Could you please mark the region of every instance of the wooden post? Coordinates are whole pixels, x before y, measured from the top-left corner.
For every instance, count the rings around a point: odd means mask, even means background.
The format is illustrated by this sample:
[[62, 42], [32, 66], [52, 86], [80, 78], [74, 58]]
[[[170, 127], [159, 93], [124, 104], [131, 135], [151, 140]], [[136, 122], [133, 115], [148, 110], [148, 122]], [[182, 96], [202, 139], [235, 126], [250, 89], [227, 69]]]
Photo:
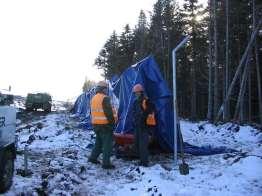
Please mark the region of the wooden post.
[[224, 108], [225, 101], [228, 101], [230, 96], [231, 96], [232, 91], [235, 84], [239, 76], [243, 65], [247, 56], [247, 55], [254, 43], [254, 41], [258, 31], [262, 24], [262, 20], [261, 18], [257, 26], [254, 31], [253, 31], [249, 42], [242, 57], [238, 66], [236, 72], [232, 81], [229, 87], [227, 96], [226, 97], [223, 104], [222, 104], [216, 117], [216, 121], [218, 121], [223, 111], [223, 106]]
[[236, 107], [234, 117], [234, 119], [237, 119], [239, 113], [239, 119], [240, 123], [243, 123], [244, 117], [244, 111], [243, 107], [244, 101], [244, 95], [246, 87], [246, 83], [249, 69], [249, 56], [251, 55], [248, 55], [245, 65], [244, 69], [239, 93]]

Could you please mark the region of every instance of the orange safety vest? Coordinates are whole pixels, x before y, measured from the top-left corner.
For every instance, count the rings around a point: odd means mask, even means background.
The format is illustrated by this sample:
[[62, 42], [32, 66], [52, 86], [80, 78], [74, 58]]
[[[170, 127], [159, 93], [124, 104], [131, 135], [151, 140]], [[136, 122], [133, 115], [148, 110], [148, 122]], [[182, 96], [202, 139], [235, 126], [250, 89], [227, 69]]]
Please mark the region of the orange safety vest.
[[[103, 100], [103, 99], [107, 96], [101, 93], [98, 93], [92, 98], [91, 103], [91, 112], [92, 124], [101, 125], [107, 124], [109, 123], [107, 117], [105, 115], [102, 104]], [[117, 120], [117, 114], [115, 108], [112, 107], [113, 115], [114, 115], [115, 123]]]
[[[146, 124], [150, 126], [155, 126], [156, 124], [155, 116], [155, 112], [154, 112], [150, 114], [149, 114], [146, 120]], [[142, 103], [142, 106], [145, 111], [147, 107], [146, 104], [146, 100], [148, 99], [144, 99]]]

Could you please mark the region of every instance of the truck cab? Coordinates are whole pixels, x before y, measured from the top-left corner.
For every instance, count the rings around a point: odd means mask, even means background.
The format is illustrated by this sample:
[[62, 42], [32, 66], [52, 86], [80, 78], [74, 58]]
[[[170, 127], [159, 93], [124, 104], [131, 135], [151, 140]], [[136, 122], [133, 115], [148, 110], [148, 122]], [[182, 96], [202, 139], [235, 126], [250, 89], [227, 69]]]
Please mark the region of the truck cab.
[[6, 105], [0, 105], [0, 193], [2, 193], [6, 191], [11, 187], [14, 169], [14, 162], [16, 155], [15, 139], [16, 121], [16, 109], [13, 107]]

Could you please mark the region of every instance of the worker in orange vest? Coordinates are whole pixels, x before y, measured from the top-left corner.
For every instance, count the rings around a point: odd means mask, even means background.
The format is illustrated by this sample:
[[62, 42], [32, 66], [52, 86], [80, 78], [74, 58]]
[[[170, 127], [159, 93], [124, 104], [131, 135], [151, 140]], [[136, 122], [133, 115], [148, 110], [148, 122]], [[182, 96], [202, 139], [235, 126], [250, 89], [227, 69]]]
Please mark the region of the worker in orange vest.
[[133, 109], [133, 121], [135, 132], [135, 147], [140, 159], [139, 165], [141, 165], [147, 167], [149, 162], [148, 160], [149, 154], [148, 149], [149, 137], [150, 127], [156, 127], [155, 112], [154, 106], [150, 101], [144, 94], [144, 89], [142, 85], [140, 84], [136, 84], [133, 88], [133, 92], [134, 92], [136, 97], [134, 102]]
[[102, 168], [107, 169], [113, 169], [116, 167], [110, 163], [110, 158], [111, 154], [113, 145], [113, 132], [114, 126], [116, 122], [116, 113], [114, 109], [111, 105], [110, 99], [107, 95], [108, 89], [108, 85], [105, 81], [100, 81], [97, 86], [96, 91], [96, 95], [92, 98], [91, 103], [91, 117], [92, 123], [96, 137], [95, 145], [88, 160], [90, 162], [96, 164], [101, 163], [97, 159], [102, 152], [103, 156]]

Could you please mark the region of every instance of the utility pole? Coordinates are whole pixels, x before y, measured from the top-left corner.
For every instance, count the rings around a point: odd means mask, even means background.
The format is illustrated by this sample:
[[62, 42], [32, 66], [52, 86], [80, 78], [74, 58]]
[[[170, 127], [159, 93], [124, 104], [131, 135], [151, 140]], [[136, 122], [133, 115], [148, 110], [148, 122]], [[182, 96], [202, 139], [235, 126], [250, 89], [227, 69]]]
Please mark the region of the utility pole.
[[177, 46], [177, 47], [173, 49], [172, 54], [173, 73], [173, 102], [174, 120], [174, 125], [173, 123], [174, 131], [174, 164], [177, 165], [177, 143], [178, 129], [177, 129], [180, 125], [178, 121], [177, 101], [176, 92], [176, 52], [189, 40], [189, 36], [186, 36]]

